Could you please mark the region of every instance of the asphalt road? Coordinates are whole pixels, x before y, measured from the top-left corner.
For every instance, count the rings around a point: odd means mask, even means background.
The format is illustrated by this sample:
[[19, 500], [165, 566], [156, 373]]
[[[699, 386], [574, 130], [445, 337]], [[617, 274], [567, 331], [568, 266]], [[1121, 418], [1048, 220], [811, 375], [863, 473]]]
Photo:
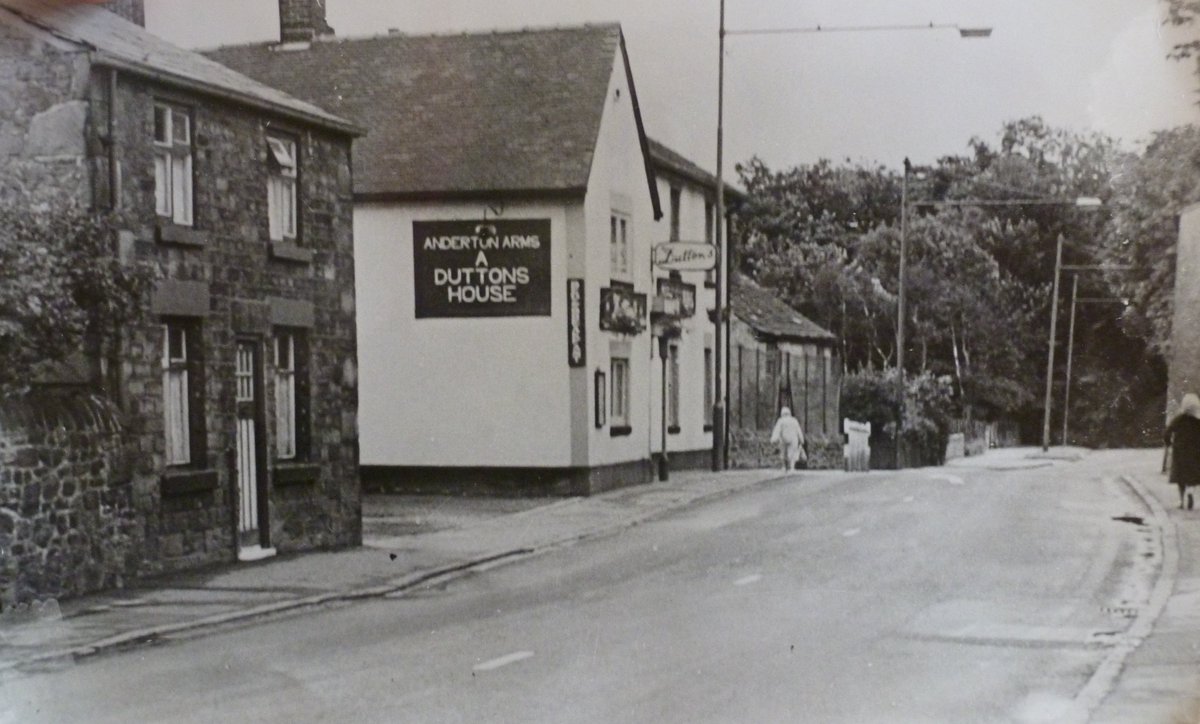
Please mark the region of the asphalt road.
[[1146, 513], [1112, 472], [1111, 457], [1094, 456], [1079, 463], [1022, 471], [930, 469], [840, 477], [819, 484], [798, 476], [623, 531], [400, 597], [307, 612], [190, 640], [130, 651], [8, 682], [0, 692], [6, 715], [19, 722], [250, 721], [570, 722], [1059, 722], [1128, 623], [1123, 611], [1147, 598], [1159, 555], [1148, 532], [1116, 517]]

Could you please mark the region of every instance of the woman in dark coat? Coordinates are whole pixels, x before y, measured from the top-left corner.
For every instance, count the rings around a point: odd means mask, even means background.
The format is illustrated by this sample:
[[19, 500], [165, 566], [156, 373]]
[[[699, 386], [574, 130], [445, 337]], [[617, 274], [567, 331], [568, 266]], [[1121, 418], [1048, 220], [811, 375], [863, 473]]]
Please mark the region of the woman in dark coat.
[[1200, 484], [1200, 397], [1193, 393], [1187, 393], [1182, 399], [1179, 412], [1170, 422], [1166, 429], [1164, 437], [1165, 444], [1169, 446], [1171, 463], [1169, 481], [1179, 486], [1180, 496], [1180, 507], [1191, 509], [1193, 505], [1193, 496], [1187, 489]]

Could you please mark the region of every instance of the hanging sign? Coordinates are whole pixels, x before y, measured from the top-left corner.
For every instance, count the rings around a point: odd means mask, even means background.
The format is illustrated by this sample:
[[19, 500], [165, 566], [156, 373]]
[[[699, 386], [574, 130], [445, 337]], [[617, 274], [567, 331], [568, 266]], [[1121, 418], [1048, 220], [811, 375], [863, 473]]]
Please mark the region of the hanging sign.
[[414, 303], [416, 318], [542, 316], [551, 315], [551, 259], [549, 219], [492, 219], [475, 221], [413, 221]]
[[678, 280], [666, 278], [658, 278], [656, 282], [658, 295], [664, 298], [677, 300], [679, 310], [678, 314], [683, 317], [690, 317], [695, 314], [696, 302], [696, 286]]
[[653, 264], [660, 269], [676, 271], [707, 271], [715, 268], [717, 261], [717, 247], [711, 244], [695, 242], [667, 242], [654, 245], [652, 258]]
[[570, 367], [582, 367], [586, 365], [586, 348], [584, 306], [584, 280], [577, 278], [567, 278], [567, 296], [568, 302], [567, 311], [568, 362]]

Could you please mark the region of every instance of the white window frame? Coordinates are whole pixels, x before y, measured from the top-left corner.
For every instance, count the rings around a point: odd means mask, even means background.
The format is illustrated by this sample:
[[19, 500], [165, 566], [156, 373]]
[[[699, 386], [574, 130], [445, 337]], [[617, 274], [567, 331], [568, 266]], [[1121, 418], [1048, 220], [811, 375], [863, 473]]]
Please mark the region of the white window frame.
[[711, 427], [713, 423], [714, 385], [714, 355], [712, 347], [704, 347], [704, 358], [705, 372], [703, 402], [703, 419], [705, 426]]
[[630, 379], [629, 359], [622, 357], [611, 357], [610, 362], [610, 384], [611, 398], [609, 408], [609, 426], [614, 427], [629, 427]]
[[290, 331], [277, 331], [275, 337], [275, 396], [276, 458], [285, 460], [294, 459], [297, 454], [297, 435], [296, 334]]
[[269, 236], [272, 241], [295, 240], [297, 236], [297, 199], [298, 155], [297, 142], [293, 139], [269, 134], [266, 139], [268, 147], [269, 169], [267, 188], [269, 227]]
[[191, 226], [194, 220], [193, 207], [192, 119], [189, 110], [170, 104], [154, 102], [154, 128], [153, 139], [156, 213], [182, 226]]
[[610, 254], [611, 276], [619, 278], [630, 278], [632, 266], [631, 251], [629, 240], [629, 217], [625, 214], [614, 211], [610, 215]]
[[[163, 400], [165, 445], [164, 456], [166, 465], [188, 465], [191, 461], [191, 431], [190, 427], [188, 357], [188, 328], [177, 323], [166, 323], [162, 325], [163, 343], [161, 363], [163, 375]], [[177, 348], [172, 350], [172, 339], [178, 340]]]

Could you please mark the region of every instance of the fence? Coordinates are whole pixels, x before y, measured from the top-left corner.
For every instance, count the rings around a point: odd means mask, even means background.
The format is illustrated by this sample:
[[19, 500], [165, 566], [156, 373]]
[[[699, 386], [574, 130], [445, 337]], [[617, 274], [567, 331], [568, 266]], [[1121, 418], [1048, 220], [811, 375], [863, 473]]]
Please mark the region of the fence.
[[729, 416], [731, 429], [770, 431], [782, 406], [789, 407], [802, 426], [807, 436], [840, 436], [839, 423], [840, 370], [834, 365], [831, 357], [818, 354], [795, 354], [784, 350], [738, 345], [731, 349], [729, 379], [730, 385]]

